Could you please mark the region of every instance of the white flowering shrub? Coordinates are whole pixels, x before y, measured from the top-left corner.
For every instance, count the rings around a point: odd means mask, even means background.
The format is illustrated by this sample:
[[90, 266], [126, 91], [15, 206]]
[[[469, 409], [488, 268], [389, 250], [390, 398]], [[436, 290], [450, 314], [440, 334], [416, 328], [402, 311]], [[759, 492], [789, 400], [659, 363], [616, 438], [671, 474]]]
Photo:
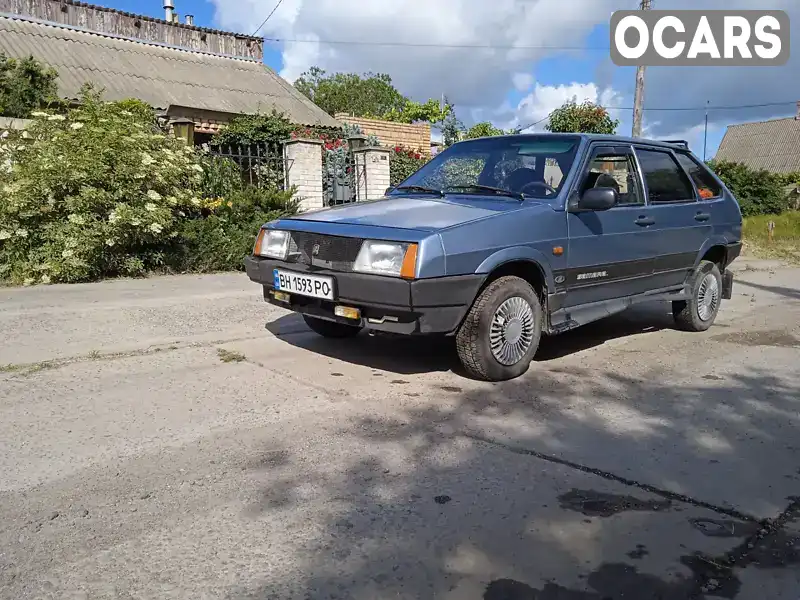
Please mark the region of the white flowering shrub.
[[165, 253], [177, 240], [181, 220], [201, 216], [203, 202], [204, 162], [208, 158], [158, 129], [151, 109], [135, 101], [105, 104], [93, 90], [86, 89], [79, 107], [65, 115], [34, 112], [32, 126], [24, 133], [0, 138], [0, 279], [16, 283], [76, 282], [117, 275], [134, 276], [165, 265]]

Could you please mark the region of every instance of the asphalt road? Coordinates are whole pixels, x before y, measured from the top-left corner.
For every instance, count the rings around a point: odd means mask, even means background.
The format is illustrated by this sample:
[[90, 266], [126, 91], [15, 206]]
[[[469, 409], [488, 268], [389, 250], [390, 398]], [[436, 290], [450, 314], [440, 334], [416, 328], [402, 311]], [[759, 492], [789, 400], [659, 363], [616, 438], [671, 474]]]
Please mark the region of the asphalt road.
[[647, 306], [544, 342], [535, 363], [524, 378], [500, 384], [477, 383], [461, 375], [450, 343], [367, 337], [337, 343], [314, 337], [296, 316], [263, 304], [259, 289], [240, 274], [0, 290], [0, 386], [0, 598], [17, 600], [39, 598], [283, 598], [564, 600], [724, 598], [796, 600], [800, 582], [800, 280], [800, 269], [741, 261], [733, 300], [724, 305], [717, 325], [702, 335], [673, 331], [664, 305]]

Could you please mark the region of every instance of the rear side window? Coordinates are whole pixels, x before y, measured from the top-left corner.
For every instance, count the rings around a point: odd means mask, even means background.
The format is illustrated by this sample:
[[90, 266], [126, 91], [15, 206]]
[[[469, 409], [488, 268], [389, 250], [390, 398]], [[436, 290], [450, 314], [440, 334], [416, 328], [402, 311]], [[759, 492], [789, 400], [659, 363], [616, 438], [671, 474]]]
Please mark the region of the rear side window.
[[692, 201], [695, 197], [694, 189], [686, 175], [679, 165], [669, 153], [651, 150], [646, 150], [637, 148], [636, 153], [639, 160], [643, 175], [647, 185], [648, 199], [651, 204]]
[[702, 200], [720, 197], [722, 194], [722, 190], [720, 186], [705, 166], [701, 165], [689, 155], [678, 152], [677, 156], [679, 162], [692, 179]]

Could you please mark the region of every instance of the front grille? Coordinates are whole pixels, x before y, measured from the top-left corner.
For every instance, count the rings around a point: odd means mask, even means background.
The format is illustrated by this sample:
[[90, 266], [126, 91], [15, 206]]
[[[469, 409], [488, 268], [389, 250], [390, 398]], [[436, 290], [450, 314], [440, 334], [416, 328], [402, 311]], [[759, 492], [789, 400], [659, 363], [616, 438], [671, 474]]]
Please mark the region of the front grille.
[[362, 245], [363, 239], [319, 234], [315, 233], [292, 231], [289, 248], [288, 261], [339, 271], [352, 271], [353, 266]]

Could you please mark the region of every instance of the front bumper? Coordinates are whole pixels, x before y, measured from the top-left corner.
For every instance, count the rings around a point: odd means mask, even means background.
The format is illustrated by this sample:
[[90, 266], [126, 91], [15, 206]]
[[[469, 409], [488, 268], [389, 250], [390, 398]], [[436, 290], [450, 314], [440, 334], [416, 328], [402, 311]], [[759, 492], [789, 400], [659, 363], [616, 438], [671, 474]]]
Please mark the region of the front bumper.
[[[299, 313], [378, 331], [410, 335], [415, 334], [451, 334], [457, 329], [484, 281], [484, 275], [469, 275], [416, 280], [411, 281], [390, 277], [359, 273], [333, 271], [300, 264], [250, 256], [245, 259], [246, 273], [251, 280], [262, 285], [265, 301]], [[330, 276], [334, 279], [335, 301], [329, 301], [291, 293], [289, 303], [275, 300], [273, 272], [275, 268], [302, 273]], [[344, 305], [361, 309], [361, 320], [356, 320], [335, 316], [334, 311], [335, 305]]]

